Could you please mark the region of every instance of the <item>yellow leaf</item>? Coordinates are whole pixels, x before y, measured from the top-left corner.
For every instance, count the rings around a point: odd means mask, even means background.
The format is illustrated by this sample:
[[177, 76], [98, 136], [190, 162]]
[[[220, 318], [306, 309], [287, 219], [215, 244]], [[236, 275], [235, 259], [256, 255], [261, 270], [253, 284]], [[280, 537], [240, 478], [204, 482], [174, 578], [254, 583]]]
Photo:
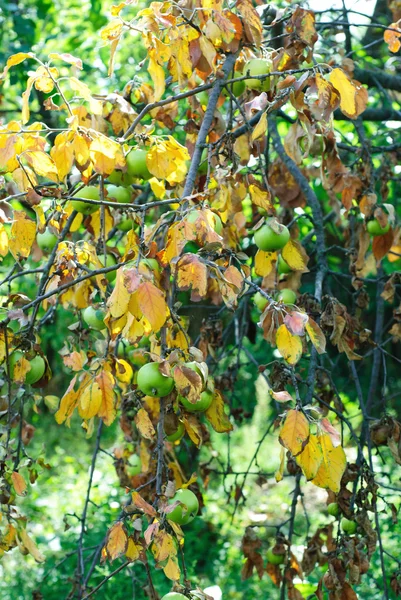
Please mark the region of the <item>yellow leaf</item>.
[[401, 34], [401, 19], [396, 22], [390, 24], [389, 29], [385, 30], [384, 35], [384, 40], [388, 45], [390, 51], [394, 53], [400, 49], [401, 45], [401, 40], [400, 42]]
[[28, 53], [23, 52], [19, 52], [9, 57], [7, 61], [6, 65], [3, 71], [0, 75], [0, 79], [3, 79], [7, 73], [9, 69], [13, 66], [15, 66], [23, 62], [25, 59], [34, 57], [34, 54], [30, 52]]
[[[110, 208], [105, 205], [104, 212], [104, 224], [102, 221], [102, 210], [101, 208], [95, 212], [90, 216], [90, 222], [89, 227], [92, 231], [96, 239], [102, 239], [103, 235], [107, 238], [114, 225], [114, 221], [113, 217], [110, 212]], [[104, 264], [101, 265], [104, 267]]]
[[1, 256], [5, 257], [8, 253], [9, 249], [9, 241], [7, 233], [3, 223], [0, 223], [0, 256]]
[[269, 191], [261, 189], [260, 187], [253, 184], [249, 185], [249, 192], [251, 197], [252, 203], [268, 211], [272, 206], [270, 200], [271, 196]]
[[190, 161], [190, 156], [187, 149], [176, 141], [172, 136], [168, 136], [167, 139], [160, 139], [151, 147], [147, 154], [146, 159], [147, 166], [151, 174], [157, 178], [167, 180], [169, 184], [173, 185], [177, 183], [181, 183], [185, 179], [188, 169], [186, 161]]
[[142, 548], [141, 546], [136, 544], [134, 539], [130, 536], [128, 540], [127, 551], [126, 549], [125, 555], [128, 560], [133, 561], [137, 560], [139, 558]]
[[83, 69], [82, 60], [68, 53], [50, 53], [49, 55], [49, 59], [54, 60], [54, 59], [58, 59], [73, 65], [81, 70]]
[[201, 424], [195, 415], [187, 413], [183, 415], [182, 420], [184, 424], [186, 432], [193, 443], [199, 448], [202, 444], [203, 440]]
[[151, 49], [149, 52], [149, 60], [148, 71], [151, 77], [154, 84], [154, 88], [153, 101], [156, 102], [163, 96], [165, 89], [165, 76], [164, 69], [158, 64], [157, 60], [157, 56], [154, 55], [156, 49]]
[[178, 581], [179, 580], [181, 575], [179, 567], [177, 558], [176, 556], [172, 557], [170, 556], [165, 567], [163, 567], [164, 574], [165, 574], [167, 578], [174, 581]]
[[153, 536], [152, 551], [154, 558], [157, 563], [166, 561], [170, 556], [174, 556], [177, 554], [177, 550], [175, 542], [173, 536], [164, 530], [160, 530]]
[[302, 246], [299, 242], [293, 240], [289, 240], [282, 250], [282, 256], [285, 261], [290, 267], [292, 271], [308, 272], [307, 266], [308, 258], [307, 254]]
[[124, 383], [128, 383], [132, 380], [133, 376], [133, 370], [130, 364], [125, 360], [116, 358], [115, 364], [116, 366], [116, 377], [120, 382]]
[[90, 157], [95, 171], [106, 177], [112, 173], [117, 168], [124, 168], [126, 163], [122, 148], [118, 143], [98, 133], [90, 145]]
[[17, 495], [22, 496], [26, 495], [27, 485], [24, 479], [18, 472], [14, 471], [11, 475], [11, 478], [14, 489]]
[[303, 413], [300, 410], [292, 409], [288, 411], [279, 435], [279, 440], [282, 445], [291, 452], [294, 457], [301, 453], [309, 437], [309, 422]]
[[26, 374], [30, 371], [31, 367], [30, 362], [23, 356], [15, 363], [13, 371], [13, 379], [15, 382], [22, 383], [26, 380]]
[[85, 100], [89, 102], [90, 111], [95, 115], [102, 115], [102, 104], [100, 101], [93, 99], [90, 89], [86, 84], [74, 77], [70, 77], [68, 81], [69, 81], [71, 88], [81, 96]]
[[251, 139], [252, 143], [253, 142], [267, 134], [267, 115], [265, 111], [262, 116], [252, 132]]
[[163, 292], [150, 282], [144, 282], [138, 287], [137, 294], [139, 307], [145, 317], [147, 318], [155, 332], [159, 331], [164, 324], [168, 315], [168, 309]]
[[233, 427], [228, 417], [225, 412], [225, 405], [224, 400], [222, 396], [218, 390], [215, 390], [213, 400], [210, 406], [205, 413], [206, 418], [210, 423], [215, 431], [219, 433], [223, 433], [227, 432], [232, 431]]
[[192, 369], [188, 368], [185, 364], [178, 364], [174, 369], [173, 374], [176, 388], [179, 394], [187, 398], [189, 402], [196, 403], [199, 399], [204, 385], [204, 381], [200, 374]]
[[125, 314], [127, 311], [130, 300], [130, 294], [127, 289], [125, 285], [124, 278], [124, 273], [123, 269], [117, 270], [116, 283], [112, 293], [107, 301], [107, 305], [109, 310], [109, 314], [114, 318], [118, 318]]
[[135, 416], [135, 423], [142, 437], [149, 439], [153, 439], [156, 433], [153, 425], [150, 419], [147, 411], [141, 407]]
[[69, 421], [75, 409], [78, 404], [79, 399], [79, 395], [77, 391], [74, 391], [74, 387], [76, 382], [76, 375], [70, 383], [68, 389], [64, 395], [61, 399], [59, 408], [55, 415], [56, 422], [60, 424], [67, 420], [67, 424], [69, 427]]
[[357, 118], [366, 108], [368, 97], [368, 92], [359, 82], [349, 79], [348, 75], [341, 69], [336, 68], [331, 71], [329, 78], [332, 85], [339, 91], [341, 99], [340, 104], [341, 111], [347, 116], [353, 119]]
[[307, 332], [313, 345], [319, 354], [325, 353], [326, 343], [326, 339], [321, 329], [314, 320], [309, 317], [309, 319], [305, 326]]
[[93, 380], [86, 385], [81, 387], [79, 391], [79, 400], [78, 411], [80, 416], [85, 419], [90, 419], [95, 416], [96, 416], [102, 404], [103, 396], [102, 392], [97, 381]]
[[35, 222], [27, 218], [25, 211], [15, 211], [14, 216], [9, 243], [9, 247], [10, 251], [16, 260], [19, 260], [23, 258], [27, 258], [30, 254], [31, 248], [36, 236], [36, 226]]
[[276, 335], [276, 340], [277, 348], [282, 357], [286, 360], [289, 364], [294, 365], [298, 362], [302, 355], [302, 342], [300, 336], [292, 335], [291, 333], [284, 323], [278, 329]]
[[255, 271], [257, 275], [264, 277], [269, 275], [272, 271], [274, 266], [277, 261], [277, 252], [267, 252], [260, 250], [258, 250], [255, 256]]
[[74, 160], [74, 148], [70, 140], [71, 134], [70, 132], [61, 132], [55, 139], [54, 145], [50, 152], [52, 158], [56, 166], [60, 181], [64, 181], [65, 177], [69, 174], [72, 168]]
[[23, 155], [27, 162], [38, 175], [48, 178], [52, 181], [58, 182], [58, 173], [56, 165], [53, 160], [49, 155], [42, 151], [26, 151]]
[[26, 124], [29, 120], [30, 116], [29, 105], [29, 100], [30, 94], [34, 83], [35, 77], [29, 77], [27, 83], [27, 88], [22, 94], [22, 108], [21, 119], [23, 124]]
[[125, 553], [128, 547], [128, 535], [124, 525], [121, 521], [119, 521], [109, 529], [106, 540], [105, 549], [108, 557], [110, 561], [114, 560]]
[[283, 478], [284, 471], [285, 465], [285, 451], [284, 447], [281, 446], [280, 451], [280, 465], [278, 469], [275, 473], [275, 478], [276, 482], [280, 482]]
[[163, 181], [160, 181], [156, 178], [154, 177], [149, 180], [149, 183], [154, 194], [157, 199], [162, 199], [165, 197], [166, 191], [165, 185]]
[[296, 458], [296, 462], [301, 468], [305, 476], [308, 481], [314, 479], [323, 460], [323, 455], [316, 435], [310, 434], [309, 440], [301, 453]]
[[317, 437], [322, 453], [323, 458], [316, 476], [312, 481], [316, 486], [331, 490], [336, 493], [339, 492], [340, 488], [341, 479], [346, 467], [347, 460], [342, 446], [334, 447], [331, 439], [328, 434], [322, 434]]
[[40, 552], [35, 543], [30, 537], [27, 533], [26, 530], [21, 528], [18, 532], [17, 537], [22, 544], [25, 549], [32, 555], [36, 562], [41, 563], [45, 561], [44, 555]]
[[103, 419], [105, 425], [109, 426], [114, 420], [116, 415], [115, 404], [115, 393], [114, 395], [115, 380], [112, 374], [107, 371], [103, 371], [95, 377], [95, 381], [99, 388], [101, 396], [101, 401], [99, 409], [97, 412], [98, 416]]
[[188, 253], [182, 256], [177, 265], [177, 287], [181, 290], [191, 290], [193, 294], [195, 294], [201, 298], [206, 296], [207, 292], [207, 268], [203, 261], [202, 262], [196, 254]]

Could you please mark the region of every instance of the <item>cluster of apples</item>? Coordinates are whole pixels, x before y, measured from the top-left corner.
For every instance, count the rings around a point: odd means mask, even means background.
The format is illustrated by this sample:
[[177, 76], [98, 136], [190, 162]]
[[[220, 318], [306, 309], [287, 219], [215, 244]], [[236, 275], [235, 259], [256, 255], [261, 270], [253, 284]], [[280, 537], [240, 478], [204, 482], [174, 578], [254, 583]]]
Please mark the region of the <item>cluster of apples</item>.
[[[272, 224], [273, 219], [267, 219], [263, 225], [255, 231], [254, 240], [257, 247], [261, 250], [267, 252], [273, 252], [281, 250], [287, 243], [290, 238], [290, 233], [287, 227], [276, 222], [273, 229]], [[291, 289], [287, 288], [282, 288], [276, 295], [276, 300], [290, 306], [295, 303], [297, 297], [295, 292]], [[291, 269], [280, 253], [277, 262], [277, 268], [279, 275], [291, 273]], [[268, 299], [258, 291], [254, 296], [254, 302], [258, 309], [263, 311], [268, 303]]]
[[[146, 159], [147, 154], [146, 150], [136, 149], [132, 149], [126, 157], [126, 162], [127, 168], [126, 172], [118, 171], [114, 171], [108, 178], [109, 184], [105, 186], [108, 199], [123, 204], [131, 203], [131, 194], [130, 187], [136, 179], [142, 179], [146, 180], [150, 178], [151, 174], [147, 168]], [[71, 200], [71, 205], [76, 211], [85, 215], [89, 215], [99, 210], [99, 204], [85, 202], [85, 199], [98, 201], [100, 198], [100, 189], [96, 186], [88, 186], [75, 193], [79, 199]]]
[[[351, 535], [354, 534], [357, 530], [358, 525], [355, 521], [344, 517], [341, 520], [341, 527], [345, 534]], [[339, 506], [337, 502], [333, 502], [328, 505], [327, 510], [328, 514], [337, 518], [341, 516], [341, 511]]]
[[[165, 375], [160, 371], [158, 362], [151, 362], [144, 365], [139, 369], [137, 377], [137, 384], [139, 389], [146, 395], [156, 397], [163, 397], [171, 393], [174, 388], [174, 378]], [[213, 399], [213, 392], [207, 387], [201, 392], [200, 397], [196, 403], [191, 403], [188, 399], [183, 396], [179, 395], [178, 400], [188, 412], [205, 412], [210, 406]], [[183, 365], [196, 372], [202, 378], [202, 374], [196, 362], [188, 362]]]

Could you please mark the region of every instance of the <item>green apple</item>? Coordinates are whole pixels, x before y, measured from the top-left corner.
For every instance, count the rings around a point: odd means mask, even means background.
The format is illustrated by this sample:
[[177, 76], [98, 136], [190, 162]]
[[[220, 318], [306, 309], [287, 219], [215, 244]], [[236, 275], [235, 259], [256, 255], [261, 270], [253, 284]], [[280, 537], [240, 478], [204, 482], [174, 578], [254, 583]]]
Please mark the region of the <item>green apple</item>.
[[184, 407], [188, 412], [205, 412], [210, 406], [212, 402], [213, 398], [213, 393], [208, 390], [206, 390], [201, 393], [199, 400], [195, 404], [191, 403], [188, 399], [180, 395], [178, 397], [179, 400]]
[[209, 101], [209, 95], [207, 90], [203, 90], [196, 95], [197, 99], [204, 110], [207, 106]]
[[99, 331], [106, 328], [105, 322], [104, 324], [105, 311], [101, 309], [97, 309], [93, 306], [89, 306], [82, 311], [82, 316], [84, 320], [91, 329]]
[[[246, 88], [246, 80], [240, 80], [242, 81], [237, 81], [231, 84], [226, 84], [226, 85], [223, 89], [223, 94], [228, 97], [230, 97], [230, 92], [236, 97], [237, 97], [241, 96], [244, 92]], [[244, 74], [243, 73], [237, 72], [236, 72], [232, 78], [239, 77], [240, 77]]]
[[[88, 203], [80, 200], [72, 200], [71, 203], [72, 207], [77, 211], [85, 215], [89, 215], [99, 210], [100, 206], [101, 205]], [[99, 188], [95, 186], [87, 186], [75, 194], [80, 198], [95, 200], [100, 200], [100, 195]]]
[[284, 247], [290, 239], [290, 233], [287, 227], [283, 225], [279, 225], [280, 232], [278, 233], [270, 226], [271, 220], [267, 220], [260, 228], [255, 231], [254, 238], [256, 244], [259, 249], [265, 251], [275, 251]]
[[126, 187], [114, 185], [106, 185], [107, 195], [110, 200], [125, 204], [131, 202], [131, 190]]
[[[113, 254], [108, 253], [106, 256], [106, 265], [104, 259], [104, 254], [99, 255], [98, 257], [101, 263], [102, 264], [102, 268], [111, 266], [116, 265], [116, 259]], [[113, 282], [115, 280], [117, 272], [117, 268], [116, 270], [103, 274], [109, 282]], [[92, 268], [95, 270], [101, 267], [94, 267], [94, 266], [90, 268]]]
[[282, 288], [284, 289], [280, 290], [276, 297], [277, 301], [281, 302], [287, 305], [290, 305], [295, 304], [297, 298], [296, 293], [292, 290], [288, 288]]
[[379, 236], [384, 234], [388, 232], [390, 228], [390, 225], [389, 220], [387, 223], [385, 227], [382, 227], [377, 219], [373, 219], [373, 220], [368, 221], [366, 227], [368, 232], [373, 236]]
[[257, 308], [262, 312], [263, 312], [269, 302], [269, 300], [263, 296], [260, 292], [258, 292], [253, 296], [253, 300]]
[[328, 514], [335, 517], [338, 517], [340, 513], [340, 511], [338, 503], [334, 502], [328, 505], [327, 510]]
[[129, 186], [134, 182], [134, 178], [132, 177], [126, 172], [119, 171], [115, 170], [108, 176], [107, 180], [112, 184], [118, 186], [128, 187]]
[[37, 243], [40, 249], [45, 252], [51, 252], [58, 242], [58, 238], [48, 229], [44, 229], [46, 230], [42, 233], [37, 233]]
[[192, 521], [197, 515], [199, 508], [199, 503], [195, 494], [191, 491], [187, 489], [179, 489], [169, 503], [172, 504], [177, 501], [182, 503], [174, 508], [173, 511], [167, 514], [167, 519], [181, 525], [185, 525]]
[[185, 433], [185, 428], [184, 424], [180, 421], [178, 427], [176, 431], [169, 435], [166, 435], [166, 439], [170, 442], [174, 442], [180, 440], [183, 436]]
[[146, 180], [151, 178], [152, 176], [147, 166], [146, 160], [147, 154], [147, 150], [136, 149], [132, 149], [126, 157], [127, 167], [127, 171], [129, 175], [135, 178], [141, 178]]
[[[40, 355], [36, 355], [33, 359], [27, 359], [30, 364], [30, 370], [26, 374], [25, 379], [25, 383], [29, 384], [33, 384], [40, 380], [43, 376], [45, 372], [46, 368], [46, 364], [44, 360]], [[14, 372], [16, 364], [22, 357], [26, 358], [23, 352], [17, 350], [11, 354], [9, 358], [9, 363], [10, 375], [13, 380], [14, 377]]]
[[277, 565], [278, 565], [283, 563], [285, 558], [283, 554], [275, 554], [272, 549], [269, 549], [266, 554], [267, 560], [270, 564]]
[[188, 253], [192, 253], [196, 254], [199, 251], [200, 247], [197, 243], [193, 241], [188, 241], [190, 242], [187, 242], [182, 251], [182, 254]]
[[[244, 68], [244, 74], [247, 75], [248, 73], [252, 76], [264, 75], [270, 73], [272, 69], [272, 65], [271, 61], [264, 59], [260, 58], [256, 58], [248, 61]], [[271, 77], [264, 79], [246, 79], [246, 86], [250, 89], [265, 91], [266, 92], [270, 90], [271, 82], [270, 81]]]
[[128, 219], [124, 218], [116, 225], [117, 229], [124, 232], [127, 232], [133, 229], [134, 223], [132, 219]]
[[139, 456], [135, 454], [132, 454], [128, 459], [129, 471], [130, 476], [138, 475], [140, 472], [141, 474], [142, 466], [141, 460]]
[[152, 271], [159, 273], [161, 272], [161, 268], [160, 265], [156, 259], [152, 258], [145, 258], [140, 261], [139, 265], [143, 265]]
[[280, 253], [278, 260], [277, 269], [279, 274], [287, 274], [293, 271], [292, 270], [292, 269], [282, 257]]
[[159, 363], [155, 362], [151, 362], [141, 367], [138, 372], [137, 381], [138, 388], [146, 395], [157, 397], [163, 397], [169, 394], [174, 389], [174, 378], [166, 376], [161, 373], [159, 369]]
[[353, 534], [356, 532], [357, 528], [357, 524], [353, 521], [346, 518], [341, 519], [341, 526], [344, 532], [348, 534]]
[[187, 596], [184, 596], [183, 594], [176, 592], [171, 592], [163, 596], [161, 600], [188, 600]]

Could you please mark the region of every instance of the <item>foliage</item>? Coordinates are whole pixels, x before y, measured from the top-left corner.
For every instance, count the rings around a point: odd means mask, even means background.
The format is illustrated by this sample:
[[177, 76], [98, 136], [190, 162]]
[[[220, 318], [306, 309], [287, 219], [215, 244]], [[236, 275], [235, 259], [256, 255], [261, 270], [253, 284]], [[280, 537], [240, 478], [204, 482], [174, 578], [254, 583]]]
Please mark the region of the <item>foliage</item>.
[[[399, 142], [397, 138], [401, 77], [389, 55], [400, 51], [401, 23], [398, 5], [378, 2], [370, 23], [354, 21], [363, 15], [345, 8], [312, 12], [307, 5], [265, 5], [246, 0], [132, 5], [128, 0], [108, 9], [100, 0], [85, 4], [29, 1], [23, 14], [12, 3], [0, 11], [2, 69], [0, 123], [1, 391], [0, 554], [4, 563], [4, 598], [10, 598], [8, 580], [16, 579], [20, 597], [55, 598], [67, 589], [68, 598], [125, 597], [129, 588], [135, 597], [156, 599], [171, 590], [202, 600], [217, 596], [209, 586], [220, 586], [226, 599], [262, 593], [293, 600], [311, 597], [332, 600], [375, 597], [384, 586], [384, 598], [401, 595], [400, 571], [396, 553], [399, 488], [392, 483], [401, 461], [397, 371], [400, 339]], [[339, 506], [334, 518], [326, 512], [328, 504]], [[22, 559], [35, 567], [21, 570]], [[88, 22], [73, 17], [88, 12]]]

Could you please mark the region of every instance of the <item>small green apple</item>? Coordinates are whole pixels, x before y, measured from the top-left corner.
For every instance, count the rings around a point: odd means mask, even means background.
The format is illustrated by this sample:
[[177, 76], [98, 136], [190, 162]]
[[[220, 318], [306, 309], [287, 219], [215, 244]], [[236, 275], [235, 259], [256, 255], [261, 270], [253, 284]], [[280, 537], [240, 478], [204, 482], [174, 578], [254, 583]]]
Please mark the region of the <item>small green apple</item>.
[[166, 439], [170, 442], [174, 442], [180, 440], [183, 436], [185, 433], [185, 428], [184, 424], [180, 421], [178, 427], [176, 431], [169, 435], [166, 435]]
[[152, 176], [147, 166], [146, 158], [147, 156], [147, 151], [140, 149], [132, 149], [126, 157], [127, 166], [127, 170], [128, 174], [134, 178], [141, 178], [146, 180], [151, 178]]
[[262, 312], [263, 312], [269, 302], [270, 301], [259, 292], [255, 292], [257, 293], [253, 296], [253, 300], [257, 308]]
[[199, 503], [195, 494], [188, 489], [181, 488], [177, 491], [175, 495], [168, 503], [172, 504], [177, 501], [182, 503], [174, 508], [173, 511], [167, 514], [167, 519], [181, 525], [185, 525], [192, 521], [197, 515], [199, 508]]
[[89, 306], [82, 311], [82, 316], [84, 320], [91, 329], [95, 330], [100, 331], [106, 328], [104, 321], [105, 311], [101, 309], [97, 309], [93, 306]]
[[282, 257], [280, 253], [278, 260], [277, 267], [279, 275], [283, 274], [287, 274], [293, 271], [292, 270], [292, 269]]
[[368, 232], [374, 237], [382, 235], [388, 232], [390, 228], [390, 225], [389, 220], [387, 223], [385, 227], [382, 227], [377, 219], [373, 219], [373, 220], [368, 221], [366, 227]]
[[163, 397], [169, 394], [174, 389], [174, 378], [166, 376], [161, 373], [159, 369], [159, 363], [155, 362], [151, 362], [141, 367], [138, 372], [137, 381], [138, 388], [146, 395], [157, 397]]
[[340, 513], [340, 509], [338, 503], [334, 502], [328, 505], [327, 510], [328, 514], [335, 517], [338, 517]]
[[265, 251], [273, 251], [281, 249], [286, 245], [290, 238], [290, 232], [286, 226], [280, 224], [276, 227], [280, 230], [278, 234], [271, 226], [272, 220], [268, 219], [260, 228], [255, 231], [254, 238], [256, 244], [259, 249]]
[[357, 529], [357, 523], [354, 521], [350, 520], [344, 517], [341, 521], [341, 526], [344, 532], [351, 535], [355, 533]]
[[[244, 75], [248, 74], [255, 77], [255, 76], [264, 75], [270, 73], [272, 69], [272, 65], [271, 61], [261, 58], [255, 58], [250, 60], [245, 64], [244, 71]], [[245, 80], [246, 85], [249, 89], [265, 91], [266, 92], [270, 90], [271, 84], [270, 77], [265, 79], [249, 79]]]
[[297, 298], [296, 293], [292, 290], [288, 288], [284, 288], [279, 291], [279, 292], [276, 297], [277, 301], [281, 302], [287, 305], [290, 305], [295, 304]]
[[106, 185], [107, 196], [110, 200], [125, 204], [131, 202], [131, 192], [129, 188], [121, 186], [113, 185]]
[[[76, 200], [72, 199], [71, 202], [72, 207], [77, 211], [85, 215], [90, 215], [99, 210], [100, 206], [101, 205], [89, 203], [80, 200]], [[80, 198], [95, 200], [100, 200], [100, 195], [99, 188], [95, 186], [87, 186], [75, 194]]]
[[58, 242], [58, 239], [47, 227], [44, 232], [37, 234], [37, 243], [39, 247], [42, 251], [46, 253], [51, 252]]
[[205, 412], [210, 406], [213, 400], [213, 393], [208, 390], [204, 390], [200, 395], [199, 400], [195, 404], [188, 401], [188, 399], [180, 395], [179, 394], [178, 398], [180, 402], [188, 412]]
[[270, 564], [276, 565], [280, 565], [284, 562], [285, 558], [283, 554], [275, 554], [272, 549], [269, 549], [266, 554], [267, 560]]

